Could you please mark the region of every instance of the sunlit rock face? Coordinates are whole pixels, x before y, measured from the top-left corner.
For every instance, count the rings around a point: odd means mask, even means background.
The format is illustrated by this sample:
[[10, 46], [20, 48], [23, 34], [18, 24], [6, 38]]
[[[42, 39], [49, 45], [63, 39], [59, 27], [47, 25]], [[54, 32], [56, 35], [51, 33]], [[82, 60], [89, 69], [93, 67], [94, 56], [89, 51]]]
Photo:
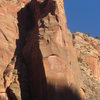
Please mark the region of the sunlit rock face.
[[73, 40], [73, 44], [76, 49], [77, 54], [78, 56], [78, 60], [80, 67], [82, 75], [83, 85], [84, 83], [83, 88], [84, 90], [86, 95], [86, 99], [88, 100], [92, 98], [98, 100], [100, 99], [99, 94], [100, 96], [99, 90], [100, 92], [100, 41], [97, 37], [95, 38], [92, 37], [88, 34], [84, 34], [79, 32], [75, 32], [77, 33], [73, 34], [74, 39]]
[[[16, 49], [18, 45], [17, 44], [19, 37], [18, 21], [17, 16], [18, 16], [17, 14], [22, 7], [23, 7], [30, 1], [28, 0], [0, 0], [0, 100], [8, 100], [8, 98], [9, 96], [9, 100], [17, 100], [15, 99], [21, 100], [21, 94], [20, 90], [21, 91], [18, 78], [18, 71], [17, 73], [18, 68], [16, 69], [15, 70], [15, 66], [25, 66], [23, 65], [25, 64], [21, 65], [21, 62], [19, 61], [20, 64], [17, 64], [16, 62], [16, 58], [18, 54]], [[9, 95], [10, 95], [11, 95], [10, 98]]]
[[80, 93], [84, 94], [81, 88], [80, 73], [80, 69], [77, 60], [77, 56], [73, 47], [71, 33], [68, 31], [67, 26], [64, 8], [64, 0], [9, 0], [0, 0], [0, 100], [55, 100], [80, 100]]

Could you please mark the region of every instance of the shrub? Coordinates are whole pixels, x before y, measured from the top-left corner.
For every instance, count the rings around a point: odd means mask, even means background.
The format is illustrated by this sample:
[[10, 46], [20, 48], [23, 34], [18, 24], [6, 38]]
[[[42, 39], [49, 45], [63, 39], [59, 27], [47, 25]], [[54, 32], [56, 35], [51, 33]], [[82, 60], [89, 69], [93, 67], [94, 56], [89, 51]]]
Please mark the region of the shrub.
[[78, 57], [78, 62], [82, 63], [83, 59], [80, 57]]
[[100, 56], [98, 56], [98, 57], [100, 61]]
[[98, 35], [97, 37], [96, 35], [95, 39], [99, 39]]
[[10, 64], [13, 65], [16, 61], [16, 56], [14, 56], [11, 60]]
[[15, 68], [13, 71], [13, 75], [17, 74], [17, 72]]

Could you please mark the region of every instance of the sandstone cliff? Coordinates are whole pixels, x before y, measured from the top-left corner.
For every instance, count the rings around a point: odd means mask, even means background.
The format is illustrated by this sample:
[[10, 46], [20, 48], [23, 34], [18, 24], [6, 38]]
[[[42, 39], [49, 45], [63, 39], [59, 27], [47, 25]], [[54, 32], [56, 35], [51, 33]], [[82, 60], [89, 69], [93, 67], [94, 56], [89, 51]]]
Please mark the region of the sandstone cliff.
[[82, 99], [91, 100], [100, 100], [99, 94], [100, 88], [100, 40], [98, 40], [78, 32], [74, 34], [72, 40], [72, 35], [67, 28], [67, 25], [64, 8], [64, 0], [0, 0], [0, 100], [84, 100]]
[[0, 100], [84, 100], [82, 99], [90, 100], [100, 100], [99, 94], [100, 88], [100, 40], [94, 38], [79, 32], [75, 33], [72, 38], [72, 36], [67, 27], [66, 19], [64, 9], [64, 0], [0, 0]]
[[81, 88], [80, 73], [80, 69], [77, 61], [77, 57], [74, 51], [74, 49], [72, 43], [72, 38], [71, 34], [68, 30], [66, 24], [66, 19], [64, 9], [64, 0], [31, 0], [33, 1], [27, 0], [0, 0], [0, 100], [55, 100], [64, 100], [68, 99], [74, 100], [76, 97], [76, 100], [80, 100], [80, 93], [82, 92]]
[[[30, 9], [32, 13], [32, 19], [34, 23], [34, 25], [32, 25], [32, 30], [31, 28], [30, 33], [26, 39], [25, 44], [22, 50], [23, 50], [23, 56], [27, 66], [30, 73], [29, 74], [32, 97], [32, 99], [51, 100], [56, 100], [64, 98], [64, 99], [73, 98], [79, 98], [78, 96], [74, 97], [74, 92], [77, 88], [78, 89], [77, 92], [80, 88], [80, 70], [77, 62], [77, 58], [75, 54], [74, 49], [72, 45], [72, 40], [71, 33], [67, 30], [65, 13], [64, 12], [64, 4], [63, 0], [54, 0], [56, 1], [50, 0], [42, 1], [38, 0], [38, 2], [36, 1], [32, 1], [30, 4]], [[69, 96], [64, 93], [69, 91], [72, 91], [72, 93], [69, 93], [69, 95], [73, 95], [73, 96]], [[66, 89], [69, 88], [70, 90]], [[75, 70], [75, 74], [74, 72]]]
[[73, 44], [76, 49], [78, 58], [78, 61], [80, 66], [82, 77], [81, 81], [82, 79], [83, 81], [83, 89], [86, 95], [86, 100], [99, 100], [100, 98], [100, 91], [99, 93], [100, 89], [100, 40], [97, 39], [92, 37], [87, 34], [79, 33], [81, 32], [75, 32], [77, 33], [73, 34]]

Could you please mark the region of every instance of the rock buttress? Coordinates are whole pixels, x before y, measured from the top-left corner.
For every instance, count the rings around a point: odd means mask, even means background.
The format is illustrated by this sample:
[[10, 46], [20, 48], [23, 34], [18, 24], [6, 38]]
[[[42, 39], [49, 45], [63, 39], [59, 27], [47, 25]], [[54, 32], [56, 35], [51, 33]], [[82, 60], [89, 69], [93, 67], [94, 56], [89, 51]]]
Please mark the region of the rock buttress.
[[74, 100], [80, 100], [79, 92], [80, 86], [80, 71], [79, 66], [77, 61], [77, 57], [75, 53], [74, 49], [72, 45], [72, 38], [71, 34], [68, 30], [66, 24], [66, 19], [64, 9], [64, 1], [62, 0], [37, 0], [31, 0], [29, 8], [32, 15], [32, 27], [26, 39], [25, 45], [23, 48], [23, 54], [28, 70], [31, 89], [32, 100], [36, 100], [34, 99], [41, 100], [65, 100], [69, 99]]

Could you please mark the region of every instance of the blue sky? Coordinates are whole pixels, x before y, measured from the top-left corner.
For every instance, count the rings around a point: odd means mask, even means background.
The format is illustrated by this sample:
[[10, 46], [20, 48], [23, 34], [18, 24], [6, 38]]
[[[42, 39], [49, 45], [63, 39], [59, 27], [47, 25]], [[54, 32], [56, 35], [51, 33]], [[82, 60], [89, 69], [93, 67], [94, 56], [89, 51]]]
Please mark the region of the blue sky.
[[79, 32], [90, 33], [90, 35], [95, 36], [99, 36], [100, 38], [100, 0], [65, 0], [65, 9], [67, 17], [67, 22], [68, 28], [69, 28], [71, 32], [77, 32], [77, 31]]

